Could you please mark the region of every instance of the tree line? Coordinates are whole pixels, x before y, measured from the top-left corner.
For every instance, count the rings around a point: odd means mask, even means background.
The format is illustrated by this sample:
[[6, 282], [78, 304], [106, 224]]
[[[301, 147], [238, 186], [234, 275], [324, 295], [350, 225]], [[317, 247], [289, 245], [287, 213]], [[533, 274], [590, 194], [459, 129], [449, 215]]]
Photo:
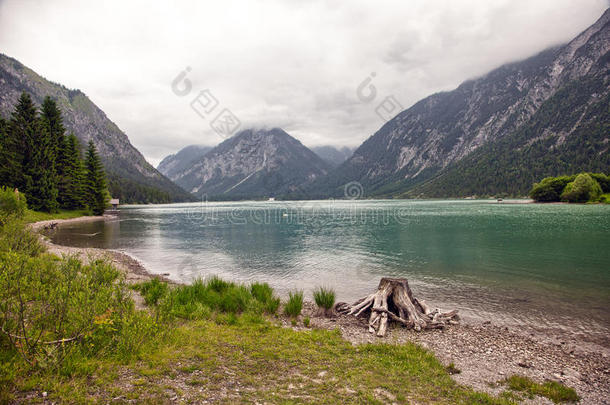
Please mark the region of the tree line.
[[535, 183], [529, 193], [530, 197], [538, 202], [557, 202], [561, 201], [574, 203], [597, 202], [608, 202], [606, 193], [610, 193], [610, 177], [602, 173], [579, 173], [581, 174], [569, 176], [549, 177], [542, 179], [539, 183]]
[[40, 109], [34, 104], [30, 95], [23, 91], [8, 120], [0, 117], [0, 185], [10, 187], [25, 194], [29, 208], [36, 211], [55, 212], [59, 209], [87, 209], [96, 215], [102, 214], [109, 198], [106, 177], [100, 158], [92, 141], [89, 142], [84, 160], [81, 156], [79, 141], [73, 133], [67, 134], [63, 122], [62, 114], [54, 100], [47, 96], [44, 100]]

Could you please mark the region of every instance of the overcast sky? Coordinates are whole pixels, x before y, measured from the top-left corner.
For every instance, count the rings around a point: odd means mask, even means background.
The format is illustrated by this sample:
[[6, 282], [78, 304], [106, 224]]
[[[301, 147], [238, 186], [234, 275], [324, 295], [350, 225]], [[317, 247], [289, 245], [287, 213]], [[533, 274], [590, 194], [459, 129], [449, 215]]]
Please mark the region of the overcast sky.
[[[548, 47], [565, 43], [594, 22], [609, 5], [608, 0], [476, 0], [320, 1], [279, 0], [252, 1], [158, 1], [0, 0], [0, 51], [17, 59], [48, 79], [85, 92], [128, 135], [132, 143], [153, 163], [189, 144], [214, 145], [224, 140], [209, 127], [211, 115], [202, 118], [191, 109], [190, 102], [205, 88], [220, 102], [214, 113], [228, 107], [242, 123], [242, 128], [253, 126], [279, 126], [308, 146], [331, 144], [357, 146], [384, 123], [374, 110], [386, 97], [393, 96], [405, 108], [431, 93], [454, 88], [466, 79], [479, 76], [504, 63], [526, 58]], [[187, 96], [178, 96], [172, 91], [171, 82], [187, 67], [192, 89]], [[374, 72], [371, 83], [376, 89], [376, 98], [367, 102], [357, 97], [357, 87]], [[361, 94], [371, 95], [367, 85]]]

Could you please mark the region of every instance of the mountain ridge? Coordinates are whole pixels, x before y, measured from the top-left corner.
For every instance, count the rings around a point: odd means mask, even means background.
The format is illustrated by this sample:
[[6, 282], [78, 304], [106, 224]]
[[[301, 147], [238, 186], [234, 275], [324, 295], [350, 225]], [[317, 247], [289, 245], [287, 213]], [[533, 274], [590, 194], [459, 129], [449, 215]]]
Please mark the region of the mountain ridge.
[[600, 66], [598, 62], [606, 58], [609, 46], [608, 34], [609, 30], [610, 11], [606, 10], [596, 22], [567, 44], [550, 48], [522, 61], [506, 64], [478, 78], [465, 81], [454, 90], [434, 94], [419, 101], [390, 120], [363, 143], [346, 162], [339, 166], [334, 173], [311, 186], [308, 190], [312, 197], [339, 196], [343, 194], [342, 188], [347, 182], [356, 181], [361, 183], [367, 196], [387, 196], [400, 194], [430, 179], [466, 157], [480, 147], [514, 133], [527, 124], [542, 105], [558, 91], [569, 83], [580, 78], [593, 75], [607, 67], [607, 63]]
[[36, 105], [40, 106], [45, 96], [49, 96], [55, 100], [62, 113], [67, 133], [73, 132], [79, 140], [82, 151], [89, 140], [93, 140], [106, 170], [112, 195], [131, 203], [130, 196], [139, 195], [139, 202], [164, 202], [193, 200], [191, 196], [164, 176], [149, 164], [144, 157], [130, 142], [128, 138], [113, 121], [81, 91], [72, 89], [46, 79], [14, 58], [0, 53], [0, 113], [8, 119], [21, 93], [25, 91], [31, 95]]
[[219, 144], [200, 158], [193, 161], [191, 166], [182, 172], [176, 180], [177, 184], [196, 195], [214, 198], [224, 197], [229, 199], [274, 197], [289, 193], [299, 192], [305, 185], [328, 173], [330, 166], [299, 141], [278, 127], [270, 129], [245, 129]]

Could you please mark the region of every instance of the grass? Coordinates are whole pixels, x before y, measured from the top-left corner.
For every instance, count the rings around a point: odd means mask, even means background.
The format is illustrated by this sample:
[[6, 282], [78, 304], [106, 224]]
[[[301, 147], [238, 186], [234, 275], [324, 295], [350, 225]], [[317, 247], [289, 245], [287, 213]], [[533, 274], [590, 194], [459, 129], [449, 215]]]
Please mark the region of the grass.
[[325, 287], [318, 287], [313, 293], [314, 300], [317, 306], [324, 309], [329, 310], [333, 308], [335, 301], [335, 292], [333, 289]]
[[297, 317], [301, 313], [303, 305], [303, 296], [304, 298], [303, 291], [297, 290], [289, 292], [289, 297], [288, 301], [285, 305], [284, 310], [285, 314], [293, 317]]
[[165, 316], [186, 319], [210, 319], [215, 312], [223, 313], [222, 317], [224, 323], [234, 323], [233, 315], [247, 312], [254, 317], [264, 314], [275, 315], [280, 303], [279, 298], [275, 297], [272, 288], [266, 283], [254, 283], [246, 285], [229, 282], [214, 276], [207, 279], [197, 279], [190, 285], [180, 285], [170, 289], [166, 283], [155, 279], [135, 285], [132, 288], [140, 292], [143, 296], [147, 305], [158, 307]]
[[91, 215], [87, 210], [60, 210], [56, 213], [50, 213], [34, 211], [27, 209], [23, 220], [27, 223], [31, 223], [41, 221], [57, 219], [69, 219], [84, 216]]
[[158, 305], [160, 299], [168, 294], [169, 290], [167, 283], [163, 282], [156, 278], [154, 278], [149, 281], [140, 283], [132, 286], [131, 288], [139, 292], [143, 297], [147, 306], [152, 306]]
[[[54, 374], [46, 375], [24, 375], [14, 379], [13, 389], [18, 392], [25, 391], [48, 392], [47, 401], [68, 402], [103, 402], [118, 398], [122, 401], [133, 400], [137, 402], [167, 402], [176, 397], [187, 402], [200, 402], [212, 398], [225, 403], [241, 402], [280, 403], [366, 403], [379, 404], [391, 402], [403, 403], [474, 404], [506, 404], [511, 402], [501, 398], [495, 398], [458, 385], [431, 353], [416, 345], [371, 344], [354, 346], [342, 339], [338, 331], [314, 330], [299, 332], [277, 326], [270, 322], [254, 323], [242, 316], [237, 316], [235, 324], [229, 325], [209, 320], [185, 321], [178, 324], [156, 349], [143, 352], [136, 361], [124, 364], [112, 359], [94, 359], [86, 366], [67, 376]], [[40, 395], [33, 395], [29, 401], [42, 402]]]
[[555, 403], [568, 402], [576, 402], [580, 399], [575, 390], [557, 382], [553, 381], [547, 381], [541, 384], [534, 381], [527, 377], [514, 375], [501, 382], [507, 385], [510, 390], [525, 393], [531, 400], [535, 396], [541, 396], [549, 399]]

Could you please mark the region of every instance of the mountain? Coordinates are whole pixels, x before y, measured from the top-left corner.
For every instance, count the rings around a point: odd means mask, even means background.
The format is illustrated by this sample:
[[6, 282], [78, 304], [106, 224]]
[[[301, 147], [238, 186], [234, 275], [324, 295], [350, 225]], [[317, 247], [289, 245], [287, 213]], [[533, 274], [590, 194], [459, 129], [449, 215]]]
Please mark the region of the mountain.
[[167, 156], [157, 165], [157, 170], [174, 182], [177, 179], [178, 175], [188, 169], [194, 160], [202, 158], [206, 153], [212, 149], [212, 147], [200, 145], [189, 145], [182, 149], [178, 152]]
[[63, 115], [64, 123], [68, 133], [73, 132], [80, 141], [81, 148], [85, 148], [89, 140], [93, 140], [104, 165], [109, 182], [109, 188], [112, 196], [120, 199], [124, 202], [154, 202], [191, 201], [192, 197], [165, 177], [149, 164], [138, 150], [130, 143], [128, 138], [85, 94], [78, 90], [71, 90], [61, 85], [49, 81], [16, 60], [0, 53], [0, 116], [9, 117], [20, 95], [25, 90], [39, 106], [47, 95], [55, 99]]
[[495, 194], [504, 192], [515, 195], [524, 195], [535, 180], [545, 176], [591, 171], [609, 171], [608, 152], [608, 83], [610, 36], [610, 10], [606, 11], [600, 19], [568, 44], [550, 49], [523, 61], [505, 65], [482, 77], [464, 82], [455, 90], [432, 95], [418, 102], [389, 121], [359, 147], [350, 158], [329, 176], [316, 182], [309, 190], [311, 196], [343, 195], [343, 186], [350, 181], [360, 181], [367, 196], [390, 195], [437, 197]]
[[354, 148], [344, 147], [339, 148], [332, 146], [317, 146], [309, 148], [330, 165], [334, 168], [338, 166], [348, 159], [353, 153], [355, 149]]
[[208, 152], [198, 160], [192, 161], [190, 167], [177, 175], [175, 182], [185, 189], [199, 196], [205, 195], [213, 199], [233, 199], [275, 197], [290, 193], [298, 195], [302, 188], [328, 173], [329, 165], [300, 142], [278, 127], [271, 129], [247, 129], [226, 140]]

